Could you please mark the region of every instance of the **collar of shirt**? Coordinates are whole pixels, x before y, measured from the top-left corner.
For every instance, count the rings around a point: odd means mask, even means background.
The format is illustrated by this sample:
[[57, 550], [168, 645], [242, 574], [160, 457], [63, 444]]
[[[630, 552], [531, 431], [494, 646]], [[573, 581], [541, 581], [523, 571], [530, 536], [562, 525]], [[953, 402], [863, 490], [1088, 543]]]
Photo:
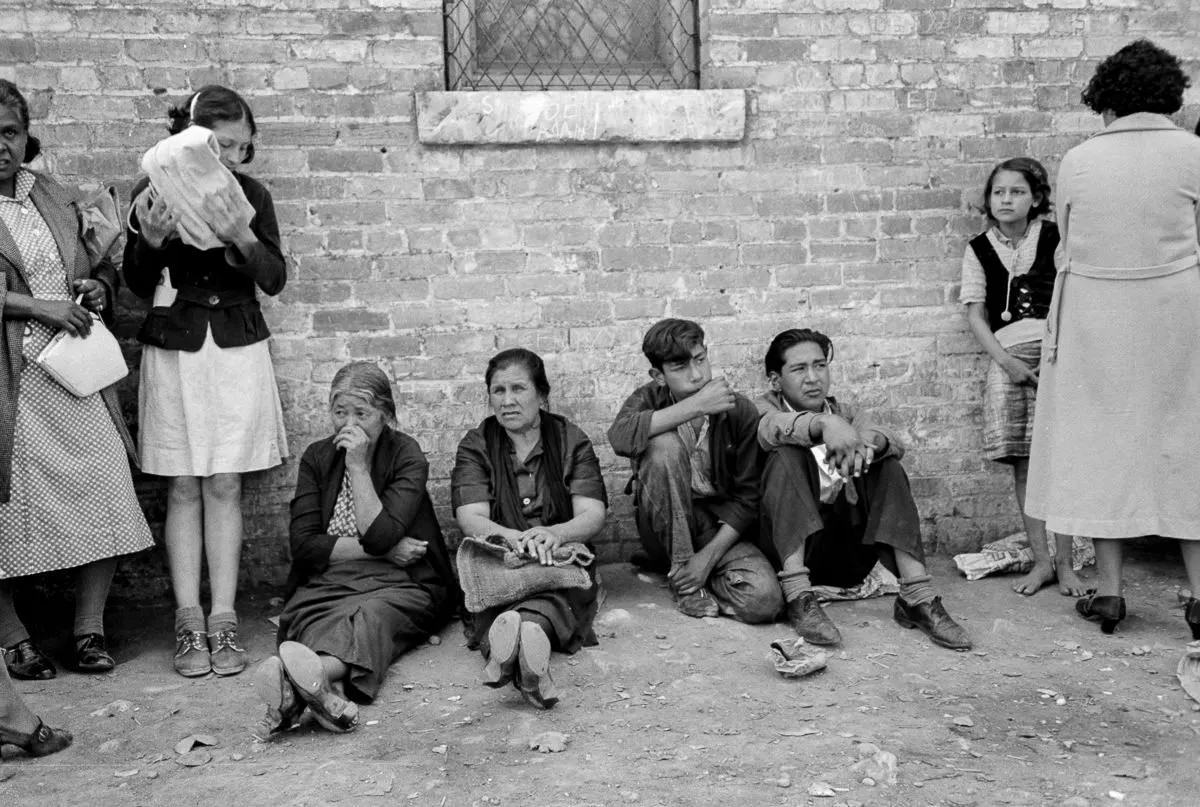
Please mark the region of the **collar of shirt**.
[[25, 169], [19, 169], [15, 177], [15, 188], [14, 197], [11, 198], [0, 195], [0, 202], [12, 203], [23, 205], [29, 202], [29, 195], [36, 181], [36, 176], [31, 172]]
[[[801, 411], [792, 406], [786, 397], [786, 396], [780, 393], [780, 399], [786, 411], [800, 414], [807, 413], [808, 410]], [[827, 398], [824, 402], [820, 413], [823, 414], [831, 413], [833, 411]]]

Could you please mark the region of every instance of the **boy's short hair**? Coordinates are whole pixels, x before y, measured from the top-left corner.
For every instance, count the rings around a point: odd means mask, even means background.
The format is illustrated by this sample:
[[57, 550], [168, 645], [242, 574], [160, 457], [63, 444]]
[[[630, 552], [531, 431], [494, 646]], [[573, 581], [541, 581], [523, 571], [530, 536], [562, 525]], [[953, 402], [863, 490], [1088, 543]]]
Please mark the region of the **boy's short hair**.
[[665, 363], [691, 360], [693, 350], [697, 344], [703, 344], [705, 336], [703, 329], [694, 321], [670, 318], [657, 322], [645, 334], [642, 345], [642, 351], [653, 368], [660, 370]]
[[832, 360], [833, 346], [828, 336], [816, 330], [805, 328], [803, 329], [790, 329], [777, 334], [772, 341], [764, 358], [764, 364], [767, 375], [781, 372], [784, 362], [784, 355], [791, 347], [805, 342], [812, 343], [818, 346], [826, 360]]

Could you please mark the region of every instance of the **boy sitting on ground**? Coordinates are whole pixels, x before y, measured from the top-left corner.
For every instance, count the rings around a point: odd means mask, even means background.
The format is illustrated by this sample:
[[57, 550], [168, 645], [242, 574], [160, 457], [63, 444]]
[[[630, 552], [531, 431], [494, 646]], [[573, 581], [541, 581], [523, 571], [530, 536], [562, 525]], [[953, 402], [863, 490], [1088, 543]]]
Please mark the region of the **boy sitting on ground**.
[[734, 392], [724, 378], [713, 378], [702, 328], [691, 320], [665, 319], [652, 326], [643, 339], [643, 351], [650, 364], [651, 382], [639, 388], [626, 400], [607, 434], [615, 454], [632, 459], [634, 468], [636, 523], [651, 566], [668, 571], [668, 580], [680, 611], [692, 617], [727, 615], [747, 623], [772, 622], [783, 607], [782, 595], [770, 562], [748, 537], [758, 520], [760, 456], [756, 440], [758, 413], [750, 400]]
[[768, 453], [762, 477], [762, 512], [759, 541], [778, 568], [789, 620], [801, 638], [815, 645], [839, 644], [842, 635], [823, 610], [812, 587], [817, 584], [851, 588], [862, 582], [878, 560], [900, 579], [900, 591], [894, 605], [894, 618], [902, 627], [922, 629], [936, 644], [962, 651], [972, 646], [966, 631], [948, 615], [926, 569], [918, 515], [901, 461], [904, 449], [892, 434], [873, 424], [866, 414], [829, 395], [832, 343], [826, 335], [807, 329], [793, 329], [777, 334], [765, 355], [765, 370], [772, 390], [756, 401], [762, 414], [758, 429], [758, 443]]

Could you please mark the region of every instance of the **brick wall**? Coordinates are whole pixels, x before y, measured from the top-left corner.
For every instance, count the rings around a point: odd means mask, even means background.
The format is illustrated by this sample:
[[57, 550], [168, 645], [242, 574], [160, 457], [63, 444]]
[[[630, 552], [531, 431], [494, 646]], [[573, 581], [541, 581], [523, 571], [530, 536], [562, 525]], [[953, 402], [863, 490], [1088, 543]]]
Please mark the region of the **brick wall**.
[[[1015, 154], [1039, 157], [1054, 171], [1063, 152], [1100, 125], [1077, 99], [1097, 60], [1133, 38], [1147, 35], [1185, 59], [1194, 77], [1200, 60], [1200, 13], [1190, 0], [714, 0], [702, 3], [703, 87], [749, 90], [748, 135], [733, 145], [422, 147], [416, 141], [412, 91], [442, 88], [440, 3], [435, 0], [37, 0], [0, 0], [0, 72], [27, 92], [53, 171], [71, 182], [113, 181], [128, 190], [141, 152], [163, 134], [166, 105], [208, 81], [231, 85], [249, 97], [260, 126], [259, 158], [250, 169], [273, 192], [292, 269], [287, 289], [266, 305], [293, 453], [326, 432], [325, 397], [334, 370], [351, 358], [378, 361], [395, 379], [402, 426], [419, 440], [433, 464], [431, 491], [448, 526], [448, 477], [458, 439], [485, 415], [482, 366], [497, 349], [520, 344], [542, 352], [551, 370], [554, 407], [579, 422], [597, 444], [614, 503], [602, 555], [625, 556], [637, 541], [623, 489], [627, 472], [606, 445], [605, 430], [623, 395], [647, 377], [638, 346], [645, 327], [664, 315], [698, 318], [707, 329], [715, 363], [747, 395], [761, 391], [761, 353], [776, 330], [802, 324], [827, 330], [836, 340], [835, 389], [878, 407], [913, 447], [907, 461], [931, 548], [960, 551], [1019, 526], [1009, 477], [980, 454], [980, 391], [983, 362], [955, 301], [964, 240], [981, 227], [972, 206], [992, 162]], [[281, 580], [288, 499], [296, 468], [294, 462], [248, 479], [245, 576], [258, 581]], [[165, 591], [161, 556], [126, 565], [126, 590]], [[138, 480], [150, 519], [160, 526], [164, 503], [159, 481]], [[121, 330], [135, 362], [139, 305], [126, 297]], [[1200, 95], [1193, 90], [1180, 122], [1193, 125]], [[131, 418], [136, 394], [133, 380], [124, 391]]]

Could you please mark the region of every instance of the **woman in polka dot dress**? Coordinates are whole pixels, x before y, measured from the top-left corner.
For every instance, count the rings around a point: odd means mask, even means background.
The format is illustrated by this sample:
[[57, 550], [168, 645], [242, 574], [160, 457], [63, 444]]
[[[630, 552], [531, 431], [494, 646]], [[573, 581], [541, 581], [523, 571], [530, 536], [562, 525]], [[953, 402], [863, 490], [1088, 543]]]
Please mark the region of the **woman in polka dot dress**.
[[[203, 216], [223, 246], [202, 250], [184, 243], [177, 231], [178, 211], [144, 179], [135, 186], [122, 271], [132, 292], [154, 304], [137, 337], [144, 344], [139, 395], [139, 455], [143, 470], [169, 478], [165, 541], [177, 608], [175, 669], [184, 676], [233, 675], [245, 668], [245, 653], [238, 640], [235, 603], [242, 538], [241, 474], [278, 466], [288, 454], [281, 407], [268, 346], [269, 331], [257, 298], [257, 290], [273, 296], [283, 289], [287, 276], [272, 199], [264, 186], [238, 170], [253, 159], [256, 128], [250, 108], [238, 93], [215, 84], [199, 88], [184, 104], [170, 111], [172, 135], [194, 124], [213, 130], [222, 164], [230, 170], [255, 213], [248, 225], [235, 215], [237, 201], [226, 194], [204, 197]], [[211, 608], [206, 623], [200, 599], [202, 558], [207, 560], [211, 592]]]
[[[29, 116], [27, 102], [13, 83], [0, 79], [0, 269], [6, 278], [0, 293], [0, 564], [9, 579], [60, 569], [76, 569], [75, 669], [103, 673], [115, 665], [106, 648], [102, 614], [118, 557], [150, 547], [153, 541], [135, 495], [127, 453], [134, 449], [121, 416], [114, 386], [87, 397], [77, 397], [52, 379], [33, 359], [60, 329], [78, 335], [90, 332], [93, 312], [109, 317], [117, 286], [117, 272], [107, 259], [93, 268], [79, 236], [79, 215], [66, 190], [46, 175], [21, 167], [39, 153], [39, 141], [28, 134]], [[54, 678], [56, 668], [34, 644], [15, 612], [8, 583], [0, 583], [0, 645], [12, 676], [25, 679]]]

